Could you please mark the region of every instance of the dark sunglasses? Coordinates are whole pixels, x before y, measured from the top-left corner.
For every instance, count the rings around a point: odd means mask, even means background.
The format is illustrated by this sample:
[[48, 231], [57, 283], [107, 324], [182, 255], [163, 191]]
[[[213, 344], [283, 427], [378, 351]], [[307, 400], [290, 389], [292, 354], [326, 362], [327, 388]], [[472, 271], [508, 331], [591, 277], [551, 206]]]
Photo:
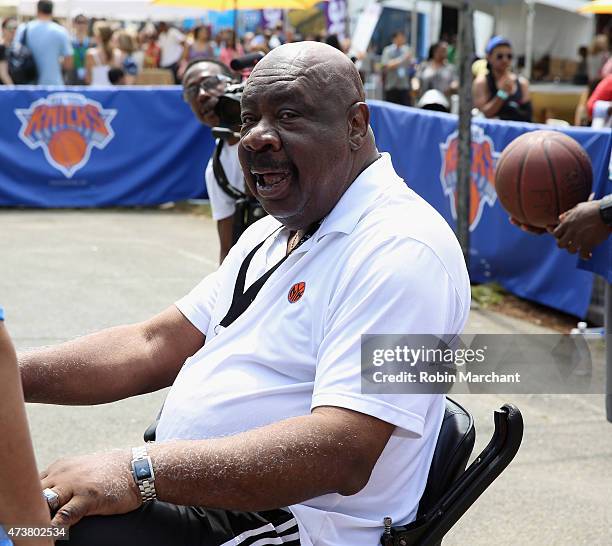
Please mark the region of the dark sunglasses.
[[512, 60], [513, 58], [513, 54], [511, 53], [505, 53], [507, 54], [502, 53], [498, 53], [497, 55], [496, 53], [496, 60], [501, 60], [505, 58], [509, 59], [507, 60]]
[[205, 77], [196, 84], [194, 84], [184, 88], [183, 93], [184, 100], [188, 102], [192, 101], [199, 93], [201, 91], [207, 92], [217, 88], [221, 84], [228, 84], [233, 80], [229, 77], [222, 74]]

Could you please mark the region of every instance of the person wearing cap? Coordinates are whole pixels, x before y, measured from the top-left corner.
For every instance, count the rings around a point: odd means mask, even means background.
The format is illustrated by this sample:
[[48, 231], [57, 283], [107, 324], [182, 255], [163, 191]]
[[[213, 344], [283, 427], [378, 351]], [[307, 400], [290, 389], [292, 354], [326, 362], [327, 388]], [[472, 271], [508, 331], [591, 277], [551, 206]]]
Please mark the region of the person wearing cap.
[[2, 38], [0, 44], [0, 84], [8, 85], [12, 85], [13, 83], [12, 79], [9, 73], [7, 56], [8, 50], [12, 43], [17, 27], [17, 22], [13, 17], [7, 18], [2, 22]]
[[477, 77], [474, 81], [473, 88], [474, 105], [488, 118], [528, 122], [532, 122], [532, 107], [529, 95], [529, 83], [527, 79], [512, 72], [512, 63], [513, 55], [511, 43], [505, 38], [501, 36], [493, 36], [486, 46], [488, 73]]

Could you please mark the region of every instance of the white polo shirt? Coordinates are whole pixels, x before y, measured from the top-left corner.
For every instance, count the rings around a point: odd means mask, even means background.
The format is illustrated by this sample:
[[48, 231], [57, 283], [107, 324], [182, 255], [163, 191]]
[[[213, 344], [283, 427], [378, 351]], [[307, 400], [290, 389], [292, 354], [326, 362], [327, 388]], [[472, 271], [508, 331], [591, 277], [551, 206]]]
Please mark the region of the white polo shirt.
[[[169, 393], [157, 431], [158, 440], [196, 439], [226, 436], [311, 412], [317, 406], [339, 406], [377, 417], [396, 426], [365, 488], [355, 495], [327, 494], [289, 507], [298, 521], [302, 546], [378, 546], [385, 516], [391, 516], [397, 525], [413, 520], [425, 485], [444, 410], [443, 395], [362, 395], [360, 373], [360, 334], [398, 333], [441, 334], [460, 333], [467, 319], [470, 301], [469, 280], [461, 251], [454, 234], [442, 217], [395, 174], [389, 156], [385, 153], [356, 179], [321, 225], [317, 233], [297, 249], [267, 281], [249, 308], [228, 329], [215, 328], [228, 311], [238, 270], [248, 252], [272, 233], [251, 261], [246, 281], [247, 287], [285, 255], [288, 232], [271, 216], [254, 223], [234, 246], [218, 271], [205, 278], [194, 290], [175, 305], [207, 338], [203, 348], [186, 361]], [[303, 296], [292, 304], [288, 296], [293, 285], [305, 282]]]
[[[219, 185], [214, 174], [213, 161], [212, 156], [207, 165], [205, 173], [205, 181], [210, 202], [212, 218], [216, 221], [232, 216], [235, 211], [235, 199], [227, 194]], [[224, 170], [229, 183], [235, 188], [243, 192], [245, 191], [245, 185], [244, 176], [238, 158], [238, 144], [229, 145], [226, 142], [223, 147], [219, 158]]]

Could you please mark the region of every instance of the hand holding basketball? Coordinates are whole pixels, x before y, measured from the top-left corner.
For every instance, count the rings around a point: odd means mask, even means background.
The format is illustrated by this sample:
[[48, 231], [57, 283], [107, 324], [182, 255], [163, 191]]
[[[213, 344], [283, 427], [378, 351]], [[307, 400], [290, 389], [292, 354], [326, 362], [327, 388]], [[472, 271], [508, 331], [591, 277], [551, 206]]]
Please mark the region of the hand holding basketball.
[[579, 252], [581, 258], [586, 260], [590, 258], [593, 248], [602, 243], [611, 233], [610, 227], [603, 222], [599, 211], [599, 201], [590, 200], [586, 202], [580, 203], [568, 211], [560, 215], [560, 223], [551, 233], [556, 237], [558, 247], [567, 249], [572, 254]]

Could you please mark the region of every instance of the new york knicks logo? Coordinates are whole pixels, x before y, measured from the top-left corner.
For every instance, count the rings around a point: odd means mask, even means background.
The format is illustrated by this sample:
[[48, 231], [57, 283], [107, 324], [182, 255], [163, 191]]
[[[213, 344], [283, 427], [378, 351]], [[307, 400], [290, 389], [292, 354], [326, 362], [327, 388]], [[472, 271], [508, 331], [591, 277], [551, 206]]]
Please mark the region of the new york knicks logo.
[[[492, 140], [486, 135], [481, 127], [472, 125], [472, 154], [470, 196], [470, 214], [469, 223], [471, 232], [477, 227], [483, 212], [485, 204], [493, 206], [497, 198], [494, 186], [495, 167], [500, 153], [495, 151]], [[452, 218], [457, 220], [457, 177], [458, 155], [458, 131], [449, 134], [447, 141], [440, 145], [442, 160], [440, 179], [444, 193], [450, 199]]]
[[87, 164], [93, 148], [103, 149], [115, 137], [110, 123], [118, 111], [102, 108], [101, 104], [77, 93], [55, 93], [32, 103], [28, 109], [16, 109], [15, 113], [22, 124], [19, 134], [20, 139], [31, 149], [42, 148], [47, 161], [55, 168], [62, 172], [67, 178], [71, 178], [75, 172]]
[[305, 282], [298, 282], [293, 285], [290, 289], [288, 295], [288, 300], [290, 303], [294, 303], [298, 301], [303, 295], [305, 291]]

